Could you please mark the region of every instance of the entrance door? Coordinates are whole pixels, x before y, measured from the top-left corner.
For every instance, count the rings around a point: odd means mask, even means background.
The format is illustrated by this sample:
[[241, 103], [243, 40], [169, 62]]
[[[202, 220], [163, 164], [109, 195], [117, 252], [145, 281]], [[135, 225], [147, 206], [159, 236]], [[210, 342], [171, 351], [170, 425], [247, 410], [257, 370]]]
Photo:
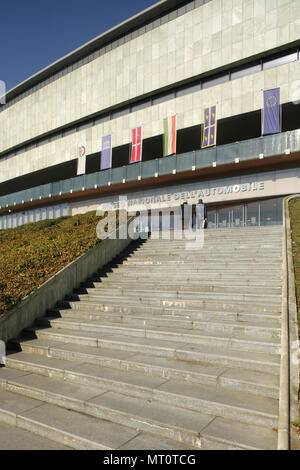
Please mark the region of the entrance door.
[[231, 227], [243, 227], [244, 225], [244, 205], [239, 205], [237, 206], [233, 206], [231, 210]]
[[246, 222], [245, 226], [259, 226], [260, 224], [260, 206], [259, 202], [252, 202], [254, 203], [250, 203], [246, 204], [246, 216], [245, 218]]
[[226, 228], [230, 227], [230, 216], [231, 208], [227, 207], [223, 208], [220, 208], [218, 211], [218, 228]]
[[215, 229], [216, 227], [217, 211], [214, 209], [208, 209], [207, 214], [208, 229], [209, 228], [213, 228]]

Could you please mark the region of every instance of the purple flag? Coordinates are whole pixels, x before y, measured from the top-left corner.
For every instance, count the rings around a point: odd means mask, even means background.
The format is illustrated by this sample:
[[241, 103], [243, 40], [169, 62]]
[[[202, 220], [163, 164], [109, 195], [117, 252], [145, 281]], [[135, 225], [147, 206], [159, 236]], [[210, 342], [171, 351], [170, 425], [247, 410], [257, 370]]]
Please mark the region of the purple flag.
[[203, 131], [202, 148], [204, 148], [216, 145], [217, 120], [216, 119], [216, 105], [204, 109], [204, 120]]
[[112, 165], [112, 146], [111, 135], [107, 135], [102, 138], [102, 142], [101, 163], [101, 170], [110, 169]]
[[281, 117], [280, 94], [280, 87], [275, 89], [265, 90], [264, 93], [264, 100], [263, 121], [263, 125], [262, 134], [265, 135], [273, 134], [281, 132]]

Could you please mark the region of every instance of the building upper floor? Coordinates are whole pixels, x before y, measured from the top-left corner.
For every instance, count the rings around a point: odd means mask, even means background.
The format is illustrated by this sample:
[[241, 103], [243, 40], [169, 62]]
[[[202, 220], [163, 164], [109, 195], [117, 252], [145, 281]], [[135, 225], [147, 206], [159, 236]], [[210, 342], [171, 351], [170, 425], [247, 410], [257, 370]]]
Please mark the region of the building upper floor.
[[[145, 136], [160, 134], [160, 121], [172, 111], [182, 116], [181, 127], [203, 121], [202, 106], [219, 102], [219, 118], [261, 108], [261, 89], [281, 86], [283, 103], [293, 101], [295, 92], [293, 88], [299, 76], [298, 48], [300, 40], [300, 12], [298, 0], [200, 0], [186, 1], [164, 0], [100, 36], [24, 82], [7, 94], [7, 102], [0, 110], [0, 179], [5, 180], [13, 176], [11, 168], [24, 169], [28, 172], [45, 166], [45, 158], [62, 161], [74, 158], [77, 144], [85, 139], [95, 148], [99, 143], [99, 136], [108, 133], [116, 134], [115, 146], [129, 141], [131, 127], [141, 124], [145, 125]], [[291, 51], [291, 60], [285, 65], [279, 65], [281, 61], [262, 67], [262, 60], [283, 51]], [[234, 80], [218, 79], [224, 75], [234, 73], [248, 64], [254, 67], [252, 74]], [[186, 95], [183, 87], [198, 81], [200, 85], [195, 86], [195, 93]], [[49, 136], [50, 142], [39, 148], [36, 141]], [[65, 133], [58, 140], [50, 141], [54, 134], [63, 129]], [[160, 100], [160, 94], [175, 93], [169, 100]], [[33, 150], [25, 156], [20, 146], [24, 144]], [[76, 134], [68, 135], [68, 130], [76, 125]], [[94, 120], [92, 128], [85, 123], [88, 118]], [[130, 114], [125, 112], [130, 105]], [[151, 107], [146, 104], [151, 99]]]

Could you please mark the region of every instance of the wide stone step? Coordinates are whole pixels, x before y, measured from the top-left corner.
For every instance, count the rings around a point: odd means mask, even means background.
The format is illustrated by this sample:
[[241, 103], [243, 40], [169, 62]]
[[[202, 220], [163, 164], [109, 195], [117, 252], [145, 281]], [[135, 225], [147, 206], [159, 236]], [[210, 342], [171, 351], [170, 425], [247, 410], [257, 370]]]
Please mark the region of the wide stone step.
[[[281, 281], [276, 281], [248, 279], [240, 279], [196, 280], [192, 278], [191, 279], [180, 277], [180, 279], [177, 278], [167, 279], [162, 274], [157, 283], [157, 277], [152, 280], [152, 284], [149, 286], [155, 286], [155, 289], [159, 288], [164, 289], [173, 288], [177, 286], [185, 290], [192, 290], [195, 288], [203, 288], [209, 290], [226, 288], [230, 287], [234, 289], [262, 289], [266, 290], [266, 287], [280, 292], [282, 288]], [[113, 278], [99, 275], [93, 276], [82, 283], [82, 286], [89, 286], [93, 284], [96, 287], [112, 286], [121, 287], [129, 285], [132, 286], [131, 281], [120, 276], [114, 275]], [[143, 279], [139, 279], [139, 283], [135, 286], [140, 287], [149, 285], [150, 280], [144, 281]]]
[[174, 266], [177, 266], [182, 271], [193, 273], [204, 271], [207, 272], [213, 271], [212, 272], [216, 273], [226, 269], [229, 272], [243, 273], [247, 275], [255, 272], [255, 273], [259, 272], [265, 275], [272, 274], [274, 270], [281, 274], [281, 263], [267, 263], [261, 259], [259, 263], [254, 261], [250, 263], [234, 262], [232, 261], [224, 262], [219, 258], [216, 260], [211, 260], [208, 262], [201, 260], [191, 263], [187, 263], [183, 260], [177, 260], [173, 262], [154, 261], [142, 262], [144, 263], [133, 262], [126, 264], [121, 263], [113, 265], [111, 269], [120, 269], [119, 273], [126, 271], [134, 270], [135, 271], [144, 271], [145, 269], [151, 269], [151, 272], [163, 271], [170, 274], [171, 276], [174, 271]]
[[195, 306], [191, 305], [187, 306], [181, 301], [165, 301], [161, 304], [145, 304], [131, 300], [127, 302], [115, 302], [112, 298], [111, 301], [102, 302], [96, 301], [62, 301], [59, 306], [65, 308], [70, 308], [76, 310], [87, 310], [93, 312], [115, 312], [125, 314], [147, 312], [160, 315], [162, 313], [173, 315], [182, 315], [194, 319], [205, 319], [209, 317], [211, 319], [224, 319], [224, 314], [228, 318], [240, 321], [251, 321], [255, 318], [258, 322], [260, 317], [264, 323], [267, 317], [273, 320], [280, 319], [280, 309], [252, 309], [248, 304], [244, 306], [240, 304], [231, 305], [215, 304], [207, 303], [202, 306]]
[[208, 245], [198, 241], [198, 245], [192, 246], [187, 245], [177, 246], [173, 245], [170, 241], [170, 244], [165, 247], [153, 247], [143, 246], [130, 253], [122, 254], [125, 257], [130, 257], [134, 256], [138, 257], [149, 256], [164, 256], [162, 257], [171, 256], [182, 256], [191, 257], [194, 253], [196, 256], [205, 255], [224, 254], [225, 256], [234, 255], [249, 256], [254, 257], [259, 255], [269, 257], [273, 254], [275, 258], [282, 256], [282, 244], [280, 243], [276, 245], [270, 245], [264, 248], [259, 248], [249, 245], [250, 246], [224, 245], [219, 243]]
[[204, 266], [209, 263], [215, 263], [221, 266], [226, 266], [235, 267], [242, 266], [246, 263], [249, 267], [255, 264], [262, 267], [266, 263], [272, 267], [277, 265], [282, 261], [279, 259], [277, 260], [272, 257], [268, 258], [264, 256], [251, 257], [233, 256], [224, 256], [220, 253], [219, 257], [216, 253], [212, 256], [196, 256], [192, 258], [182, 257], [173, 257], [169, 256], [164, 258], [159, 256], [155, 258], [134, 258], [120, 261], [116, 260], [116, 264], [118, 264], [125, 266], [161, 265], [166, 266], [180, 265], [184, 264], [192, 267], [200, 265]]
[[282, 270], [279, 269], [266, 272], [258, 269], [254, 269], [250, 272], [239, 270], [232, 271], [227, 268], [223, 268], [218, 270], [214, 268], [209, 269], [204, 268], [193, 270], [184, 269], [184, 266], [180, 266], [180, 269], [176, 270], [174, 268], [170, 270], [162, 269], [156, 269], [155, 271], [149, 266], [145, 266], [142, 270], [137, 267], [134, 270], [129, 268], [125, 269], [111, 267], [105, 272], [103, 271], [92, 277], [92, 280], [99, 280], [99, 276], [104, 276], [108, 278], [119, 279], [137, 277], [137, 273], [139, 279], [158, 279], [162, 277], [165, 279], [180, 280], [192, 280], [197, 281], [208, 280], [232, 280], [233, 284], [238, 280], [245, 280], [245, 282], [261, 281], [277, 282], [281, 282]]
[[[106, 304], [111, 303], [115, 303], [129, 305], [135, 304], [142, 306], [150, 304], [165, 307], [170, 307], [191, 308], [196, 307], [200, 309], [211, 310], [236, 311], [261, 312], [280, 313], [281, 307], [279, 302], [267, 303], [266, 299], [261, 299], [262, 303], [254, 301], [252, 302], [246, 299], [242, 300], [235, 300], [231, 298], [220, 300], [212, 298], [210, 299], [205, 296], [202, 298], [193, 299], [185, 298], [177, 298], [173, 300], [169, 298], [164, 299], [144, 296], [143, 297], [133, 296], [126, 298], [121, 296], [119, 297], [112, 294], [111, 296], [86, 294], [75, 296], [77, 300], [87, 303], [88, 302], [98, 305], [103, 310]], [[70, 304], [73, 308], [74, 303], [70, 300]]]
[[[148, 439], [148, 450], [150, 441], [153, 445], [153, 439], [162, 438], [162, 443], [157, 448], [161, 449], [170, 448], [172, 438], [174, 449], [183, 448], [187, 444], [197, 449], [219, 446], [225, 445], [223, 441], [209, 426], [216, 419], [220, 421], [220, 425], [226, 426], [231, 425], [236, 434], [231, 433], [226, 435], [226, 444], [234, 448], [261, 448], [261, 443], [250, 436], [254, 429], [267, 440], [267, 448], [276, 448], [276, 434], [267, 429], [205, 414], [200, 411], [183, 409], [168, 403], [159, 403], [155, 399], [149, 400], [125, 394], [119, 391], [115, 391], [102, 384], [96, 388], [87, 384], [91, 370], [77, 373], [76, 367], [65, 371], [63, 364], [48, 358], [46, 364], [41, 364], [42, 374], [32, 372], [36, 365], [35, 358], [23, 357], [23, 370], [31, 371], [29, 375], [9, 377], [6, 382], [1, 384], [3, 389], [13, 391], [21, 396], [38, 397], [42, 401], [65, 409], [78, 411], [84, 415], [91, 416], [106, 420], [111, 423], [115, 423], [138, 431], [138, 435], [128, 442], [127, 448], [131, 449], [141, 445], [141, 439]], [[76, 375], [85, 377], [83, 386], [75, 379]], [[238, 437], [237, 430], [244, 430], [242, 438]], [[64, 380], [59, 376], [59, 372], [64, 373]], [[22, 357], [18, 363], [21, 371]], [[7, 369], [10, 373], [18, 371], [11, 369]], [[97, 376], [93, 376], [93, 381], [96, 382]], [[68, 376], [73, 373], [72, 378], [68, 380]]]
[[201, 309], [186, 309], [178, 307], [172, 308], [156, 306], [149, 306], [131, 305], [109, 304], [103, 305], [97, 303], [83, 302], [61, 302], [63, 311], [76, 312], [85, 312], [91, 314], [103, 313], [110, 314], [119, 314], [125, 317], [128, 315], [147, 315], [154, 316], [159, 318], [163, 317], [168, 318], [185, 318], [194, 321], [213, 321], [226, 322], [231, 321], [241, 323], [254, 322], [265, 325], [270, 323], [279, 326], [281, 323], [280, 312], [273, 315], [268, 312], [259, 313], [239, 312], [224, 312]]
[[[165, 405], [201, 413], [205, 410], [205, 415], [221, 417], [244, 423], [253, 424], [276, 429], [278, 416], [278, 400], [270, 398], [260, 397], [245, 393], [222, 389], [215, 387], [178, 381], [169, 379], [147, 376], [133, 372], [118, 371], [84, 363], [75, 365], [69, 370], [64, 362], [63, 367], [59, 368], [59, 373], [64, 375], [63, 381], [69, 381], [82, 385], [81, 393], [87, 393], [89, 396], [88, 400], [90, 404], [102, 402], [100, 396], [107, 392], [115, 392], [127, 396], [151, 401]], [[48, 376], [56, 379], [54, 370], [59, 367], [55, 359], [55, 367], [48, 367]], [[72, 401], [72, 395], [69, 391], [69, 404], [67, 399], [65, 407], [71, 407]], [[33, 381], [25, 377], [23, 381], [27, 381], [28, 387], [33, 386]], [[93, 389], [89, 391], [90, 383], [94, 381]], [[62, 390], [62, 386], [58, 386], [58, 390]], [[43, 367], [44, 375], [47, 372]], [[43, 399], [41, 394], [38, 399]], [[42, 367], [40, 361], [38, 367]], [[101, 390], [95, 390], [95, 386]]]
[[[201, 241], [201, 248], [209, 251], [214, 249], [228, 251], [232, 252], [233, 251], [239, 252], [247, 249], [252, 252], [269, 252], [273, 251], [275, 254], [277, 250], [281, 253], [282, 245], [282, 239], [274, 239], [267, 242], [257, 240], [252, 242], [242, 241], [244, 240], [236, 241], [230, 240], [226, 241], [221, 239], [219, 240], [213, 240], [205, 238], [203, 239], [200, 238], [193, 241]], [[176, 252], [180, 253], [183, 252], [190, 253], [199, 251], [194, 246], [188, 246], [187, 241], [181, 242], [171, 241], [171, 240], [164, 243], [155, 243], [150, 241], [135, 248], [135, 253], [154, 252], [153, 248], [163, 252]]]
[[154, 339], [163, 339], [191, 344], [210, 344], [211, 341], [218, 346], [223, 347], [229, 347], [233, 349], [238, 349], [254, 351], [273, 354], [279, 354], [279, 335], [269, 338], [258, 335], [243, 335], [245, 328], [237, 328], [231, 329], [231, 333], [223, 329], [210, 331], [197, 329], [179, 329], [173, 326], [165, 325], [151, 326], [145, 321], [143, 326], [137, 325], [125, 325], [122, 323], [112, 322], [104, 322], [101, 320], [95, 320], [77, 321], [73, 318], [66, 318], [54, 319], [50, 317], [46, 317], [37, 320], [36, 325], [43, 327], [49, 327], [54, 330], [59, 329], [66, 329], [83, 332], [92, 332], [100, 334], [113, 334]]
[[130, 352], [141, 353], [157, 356], [174, 358], [187, 361], [205, 362], [211, 364], [219, 363], [226, 366], [235, 367], [242, 367], [257, 371], [263, 371], [268, 370], [269, 373], [278, 374], [280, 358], [278, 354], [245, 350], [236, 348], [237, 342], [232, 341], [227, 343], [227, 347], [217, 345], [221, 342], [215, 343], [211, 341], [201, 344], [191, 344], [173, 340], [129, 336], [105, 333], [98, 334], [95, 332], [88, 331], [82, 332], [70, 329], [43, 329], [31, 328], [26, 330], [29, 338], [35, 337], [49, 342], [53, 342], [71, 343], [83, 346], [90, 346], [100, 348], [123, 350]]
[[[226, 284], [225, 282], [221, 283], [195, 282], [175, 282], [171, 283], [170, 280], [163, 279], [158, 283], [156, 279], [151, 282], [140, 281], [134, 285], [134, 292], [143, 292], [152, 290], [158, 292], [171, 292], [174, 294], [183, 292], [186, 293], [212, 292], [219, 293], [223, 292], [228, 293], [240, 293], [244, 294], [251, 293], [264, 293], [281, 295], [281, 286], [269, 286], [267, 282], [265, 286], [257, 285], [258, 284], [250, 285], [247, 283], [242, 283], [234, 285], [230, 283]], [[132, 291], [132, 282], [121, 279], [116, 282], [104, 278], [99, 282], [88, 282], [82, 283], [82, 287], [97, 288], [104, 292], [108, 292], [110, 290], [123, 294], [129, 291]]]
[[[88, 416], [70, 409], [64, 409], [63, 407], [46, 403], [41, 400], [22, 396], [18, 393], [14, 393], [1, 390], [0, 421], [26, 431], [36, 434], [41, 437], [49, 439], [57, 442], [61, 445], [70, 447], [79, 450], [107, 450], [122, 449], [122, 446], [127, 444], [129, 440], [134, 440], [139, 434], [136, 430], [92, 416]], [[168, 448], [186, 449], [188, 447], [175, 442], [167, 440]]]
[[153, 247], [162, 249], [165, 248], [167, 249], [171, 246], [178, 248], [194, 249], [188, 243], [201, 240], [204, 244], [204, 246], [223, 246], [230, 249], [231, 248], [248, 246], [254, 249], [267, 248], [271, 246], [280, 247], [282, 242], [282, 236], [275, 235], [268, 237], [258, 235], [250, 237], [236, 237], [232, 236], [228, 237], [221, 237], [211, 236], [207, 237], [204, 233], [204, 237], [201, 235], [196, 238], [194, 234], [192, 239], [176, 239], [172, 238], [160, 239], [149, 239], [136, 248], [137, 251], [148, 250]]
[[149, 297], [163, 299], [179, 299], [184, 300], [188, 299], [193, 300], [193, 299], [200, 300], [204, 299], [211, 300], [223, 300], [225, 304], [230, 299], [232, 302], [239, 301], [264, 304], [264, 303], [280, 305], [281, 301], [281, 293], [271, 293], [265, 290], [264, 294], [259, 292], [241, 293], [240, 291], [234, 292], [226, 292], [206, 291], [202, 290], [196, 291], [175, 290], [171, 291], [163, 290], [165, 291], [147, 289], [147, 290], [138, 289], [134, 286], [131, 286], [131, 288], [125, 289], [94, 287], [90, 288], [78, 289], [76, 291], [79, 298], [84, 300], [85, 295], [89, 298], [100, 297], [98, 298], [112, 297], [117, 298], [124, 297], [128, 298], [135, 297], [139, 297], [139, 299], [145, 299]]
[[239, 337], [256, 336], [260, 338], [274, 338], [278, 339], [280, 336], [280, 329], [277, 321], [273, 321], [267, 318], [265, 323], [252, 321], [253, 322], [227, 321], [224, 318], [222, 323], [214, 321], [209, 318], [201, 321], [193, 320], [186, 317], [163, 315], [158, 316], [144, 313], [133, 315], [123, 315], [112, 313], [91, 312], [82, 310], [64, 309], [53, 309], [49, 314], [49, 316], [39, 319], [38, 323], [42, 322], [47, 323], [51, 319], [57, 318], [68, 319], [76, 321], [91, 321], [126, 324], [145, 327], [146, 324], [149, 327], [167, 327], [178, 328], [184, 330], [195, 330], [200, 332], [221, 333], [227, 335]]
[[101, 348], [56, 342], [52, 342], [51, 346], [45, 340], [23, 341], [21, 344], [23, 352], [7, 356], [7, 366], [18, 369], [24, 369], [24, 362], [32, 357], [34, 364], [32, 369], [26, 364], [26, 371], [36, 372], [38, 366], [43, 360], [38, 356], [79, 363], [83, 362], [113, 369], [136, 372], [147, 376], [160, 377], [193, 383], [216, 386], [227, 389], [231, 389], [253, 394], [277, 399], [279, 392], [279, 376], [266, 371], [262, 372], [247, 369], [235, 368], [217, 363], [209, 364], [183, 361], [175, 358], [155, 356], [141, 353], [134, 353], [123, 350], [114, 350], [107, 348]]
[[52, 441], [46, 437], [42, 437], [36, 434], [30, 432], [24, 429], [22, 429], [13, 425], [7, 424], [2, 420], [0, 427], [0, 450], [9, 451], [33, 451], [37, 450], [44, 451], [48, 451], [71, 450], [71, 448], [58, 442]]

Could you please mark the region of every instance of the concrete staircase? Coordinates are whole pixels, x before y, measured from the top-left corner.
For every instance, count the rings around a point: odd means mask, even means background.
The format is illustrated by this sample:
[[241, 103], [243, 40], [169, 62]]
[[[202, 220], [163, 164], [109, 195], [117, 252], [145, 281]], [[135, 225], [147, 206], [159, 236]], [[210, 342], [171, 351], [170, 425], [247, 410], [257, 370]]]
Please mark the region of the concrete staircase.
[[206, 230], [204, 249], [187, 249], [185, 240], [150, 239], [143, 243], [134, 242], [129, 250], [88, 281], [71, 296], [25, 331], [21, 339], [12, 341], [6, 367], [0, 369], [0, 420], [8, 424], [12, 432], [27, 432], [28, 439], [45, 439], [40, 444], [43, 449], [49, 440], [50, 449], [58, 443], [58, 448], [131, 450], [138, 449], [277, 449], [277, 439], [280, 355], [281, 283], [281, 247], [282, 227]]

